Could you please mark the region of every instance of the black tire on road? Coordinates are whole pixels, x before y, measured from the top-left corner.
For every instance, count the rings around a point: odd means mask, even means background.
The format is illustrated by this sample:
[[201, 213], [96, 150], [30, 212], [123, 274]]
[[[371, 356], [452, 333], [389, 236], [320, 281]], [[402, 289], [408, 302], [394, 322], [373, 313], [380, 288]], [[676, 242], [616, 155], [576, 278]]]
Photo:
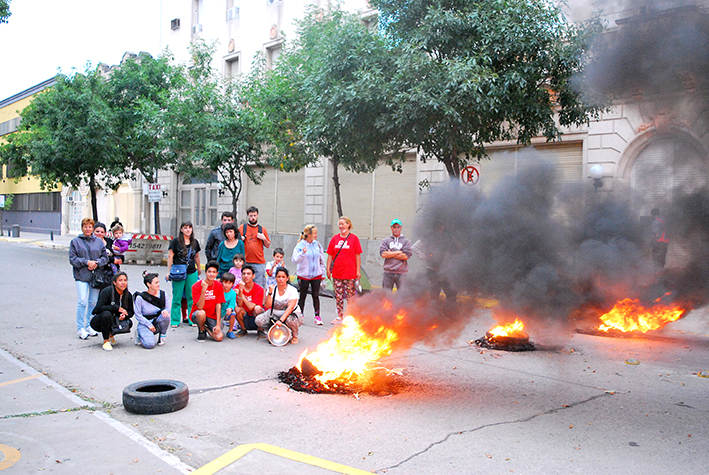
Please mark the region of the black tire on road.
[[131, 384], [124, 389], [122, 399], [124, 408], [129, 412], [137, 414], [147, 414], [149, 415], [173, 412], [183, 409], [188, 404], [189, 398], [189, 390], [186, 384], [182, 382], [173, 380], [149, 380]]

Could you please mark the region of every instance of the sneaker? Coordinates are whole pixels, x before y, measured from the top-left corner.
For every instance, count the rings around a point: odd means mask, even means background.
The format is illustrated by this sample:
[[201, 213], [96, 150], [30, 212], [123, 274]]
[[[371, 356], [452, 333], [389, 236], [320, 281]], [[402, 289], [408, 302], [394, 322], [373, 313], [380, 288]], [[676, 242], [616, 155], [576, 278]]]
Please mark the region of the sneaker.
[[112, 345], [116, 345], [117, 344], [114, 336], [111, 336], [110, 338], [110, 342]]
[[134, 344], [136, 345], [140, 345], [141, 343], [140, 337], [138, 333], [136, 331], [136, 335], [134, 339]]
[[321, 319], [317, 314], [314, 319], [314, 323], [317, 325], [323, 325], [323, 323]]
[[90, 337], [94, 337], [98, 335], [99, 333], [89, 326], [86, 329], [87, 332]]
[[206, 339], [206, 331], [202, 330], [203, 331], [199, 331], [198, 334], [197, 341], [200, 342], [204, 342]]
[[165, 343], [165, 341], [166, 335], [162, 334], [160, 334], [157, 345], [160, 346], [164, 345]]
[[108, 351], [112, 351], [113, 349], [112, 345], [111, 345], [110, 341], [106, 341], [108, 342], [104, 342], [104, 343], [102, 346], [103, 350]]
[[257, 332], [257, 339], [266, 338], [268, 338], [267, 337], [266, 333], [262, 330], [259, 329]]
[[338, 317], [331, 321], [332, 326], [333, 325], [337, 325], [342, 324], [342, 318], [340, 317]]
[[89, 333], [83, 328], [81, 328], [81, 329], [77, 331], [78, 337], [83, 340], [85, 340], [89, 337]]
[[297, 344], [299, 341], [297, 337], [292, 337], [290, 343], [293, 344]]
[[241, 329], [236, 333], [236, 337], [242, 337], [248, 334], [247, 330], [243, 329]]
[[[182, 323], [186, 324], [190, 323], [188, 319], [187, 318], [183, 318], [182, 321]], [[177, 326], [179, 325], [175, 325], [173, 326]]]
[[228, 331], [226, 335], [229, 339], [235, 339], [236, 337], [235, 333], [232, 331]]

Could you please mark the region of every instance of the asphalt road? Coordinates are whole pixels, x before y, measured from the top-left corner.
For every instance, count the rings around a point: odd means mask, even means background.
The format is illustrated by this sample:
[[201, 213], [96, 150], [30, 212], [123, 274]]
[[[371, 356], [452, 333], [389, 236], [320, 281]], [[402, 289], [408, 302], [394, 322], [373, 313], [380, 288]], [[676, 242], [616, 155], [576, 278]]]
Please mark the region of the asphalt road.
[[[75, 291], [66, 251], [39, 248], [23, 244], [0, 242], [0, 345], [6, 358], [0, 358], [0, 473], [112, 473], [116, 474], [187, 473], [218, 459], [226, 466], [219, 474], [344, 473], [431, 474], [588, 474], [709, 473], [707, 447], [709, 432], [709, 380], [696, 374], [709, 368], [709, 311], [700, 308], [651, 337], [630, 339], [605, 338], [576, 334], [530, 334], [533, 340], [549, 346], [548, 350], [518, 353], [483, 350], [466, 342], [482, 335], [493, 323], [488, 310], [478, 309], [459, 338], [435, 348], [420, 346], [382, 361], [386, 366], [403, 368], [407, 385], [400, 393], [387, 396], [310, 395], [293, 391], [277, 381], [276, 374], [293, 366], [305, 347], [313, 349], [331, 328], [313, 326], [309, 303], [299, 345], [276, 348], [252, 335], [234, 341], [197, 343], [194, 328], [171, 328], [166, 345], [149, 351], [133, 345], [129, 335], [120, 335], [114, 352], [102, 352], [99, 339], [79, 340], [74, 332]], [[130, 383], [156, 378], [183, 380], [190, 388], [190, 404], [179, 412], [155, 416], [128, 414], [121, 405], [122, 389]], [[131, 291], [142, 287], [142, 266], [125, 266]], [[323, 298], [325, 321], [334, 316], [334, 301]], [[639, 360], [638, 366], [625, 364], [629, 357]]]

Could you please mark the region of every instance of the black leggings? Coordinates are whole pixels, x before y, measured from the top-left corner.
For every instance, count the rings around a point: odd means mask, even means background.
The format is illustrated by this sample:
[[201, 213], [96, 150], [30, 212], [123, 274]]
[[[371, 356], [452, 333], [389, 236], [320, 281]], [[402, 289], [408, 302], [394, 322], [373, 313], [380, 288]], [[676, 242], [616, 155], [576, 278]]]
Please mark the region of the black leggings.
[[309, 286], [311, 288], [314, 311], [315, 315], [319, 317], [320, 309], [319, 291], [321, 283], [321, 279], [307, 280], [299, 278], [299, 292], [300, 290], [299, 306], [304, 315], [304, 307]]

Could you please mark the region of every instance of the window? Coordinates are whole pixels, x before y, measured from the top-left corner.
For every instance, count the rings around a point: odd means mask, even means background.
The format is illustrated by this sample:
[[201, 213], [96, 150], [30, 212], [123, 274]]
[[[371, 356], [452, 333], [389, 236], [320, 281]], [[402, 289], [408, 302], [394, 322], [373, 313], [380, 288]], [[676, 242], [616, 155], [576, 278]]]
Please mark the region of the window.
[[181, 190], [180, 209], [180, 222], [191, 221], [191, 190]]
[[266, 54], [267, 66], [270, 70], [277, 61], [282, 51], [282, 43], [280, 42], [266, 48]]
[[236, 57], [232, 57], [225, 60], [224, 76], [229, 77], [237, 77], [240, 73], [240, 63], [239, 58], [237, 55]]
[[26, 175], [26, 171], [23, 166], [18, 166], [14, 161], [10, 160], [6, 165], [6, 170], [5, 174], [6, 178], [17, 178]]
[[8, 134], [16, 131], [19, 126], [21, 121], [21, 117], [17, 117], [1, 123], [0, 124], [0, 136]]

